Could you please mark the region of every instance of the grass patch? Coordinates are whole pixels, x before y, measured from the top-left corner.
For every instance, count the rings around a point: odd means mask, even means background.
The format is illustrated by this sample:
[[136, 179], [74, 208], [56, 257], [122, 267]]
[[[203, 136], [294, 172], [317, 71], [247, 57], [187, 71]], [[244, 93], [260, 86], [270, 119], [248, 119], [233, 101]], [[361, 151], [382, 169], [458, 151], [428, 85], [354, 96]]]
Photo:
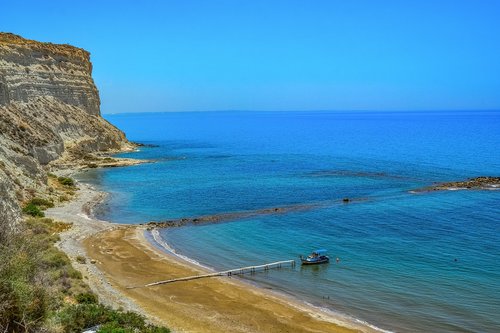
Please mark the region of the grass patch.
[[81, 293], [76, 296], [76, 301], [80, 304], [96, 304], [98, 303], [98, 299], [96, 295], [95, 294], [86, 292], [87, 293]]
[[30, 203], [40, 207], [42, 209], [52, 208], [54, 207], [54, 203], [52, 201], [40, 198], [33, 198], [30, 202]]
[[62, 177], [58, 177], [58, 182], [62, 185], [66, 186], [71, 187], [75, 186], [75, 182], [72, 178], [68, 177], [64, 177], [60, 176]]
[[73, 197], [78, 189], [76, 185], [76, 181], [71, 178], [67, 177], [59, 177], [53, 174], [49, 175], [47, 181], [47, 185], [53, 190], [50, 193], [50, 198], [53, 203], [59, 202], [63, 202], [70, 201]]
[[33, 217], [43, 217], [45, 216], [42, 210], [36, 205], [32, 203], [29, 203], [23, 207], [22, 212]]
[[54, 207], [54, 203], [52, 201], [40, 198], [34, 198], [30, 201], [23, 207], [22, 212], [33, 217], [44, 217], [44, 215], [43, 210]]

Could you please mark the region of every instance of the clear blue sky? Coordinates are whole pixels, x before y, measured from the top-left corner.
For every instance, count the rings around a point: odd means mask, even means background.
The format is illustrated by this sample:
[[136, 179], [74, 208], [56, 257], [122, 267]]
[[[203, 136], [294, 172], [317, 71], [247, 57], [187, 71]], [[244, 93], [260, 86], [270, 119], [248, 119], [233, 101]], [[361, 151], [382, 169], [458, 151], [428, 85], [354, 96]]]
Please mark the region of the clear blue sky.
[[26, 1], [0, 0], [0, 30], [19, 34], [27, 38], [58, 43], [69, 43], [89, 50], [92, 54], [95, 80], [101, 93], [103, 113], [155, 111], [251, 110], [413, 110], [500, 109], [500, 1], [466, 0], [402, 1], [310, 0], [292, 1], [267, 0], [197, 1], [183, 0], [159, 1]]

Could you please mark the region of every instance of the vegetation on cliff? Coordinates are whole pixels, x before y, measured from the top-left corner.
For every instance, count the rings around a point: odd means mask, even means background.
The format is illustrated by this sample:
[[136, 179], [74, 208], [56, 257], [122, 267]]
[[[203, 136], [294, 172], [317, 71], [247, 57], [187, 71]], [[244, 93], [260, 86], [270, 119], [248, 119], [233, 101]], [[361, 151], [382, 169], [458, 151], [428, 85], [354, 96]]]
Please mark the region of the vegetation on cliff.
[[86, 328], [99, 325], [99, 332], [169, 332], [168, 329], [147, 324], [144, 317], [134, 313], [114, 310], [99, 303], [96, 295], [92, 293], [79, 272], [72, 267], [69, 258], [53, 245], [59, 240], [58, 233], [71, 226], [45, 218], [28, 218], [18, 231], [6, 234], [4, 230], [0, 230], [0, 299], [0, 332], [80, 332]]
[[41, 51], [68, 57], [80, 58], [80, 60], [85, 61], [89, 61], [90, 57], [90, 53], [83, 49], [75, 47], [71, 45], [65, 44], [57, 44], [45, 42], [41, 42], [24, 38], [18, 35], [11, 33], [0, 33], [0, 45], [9, 45], [28, 46]]
[[99, 153], [113, 152], [134, 147], [127, 140], [122, 132], [101, 117], [99, 94], [92, 77], [92, 66], [89, 52], [73, 46], [39, 42], [23, 38], [13, 34], [0, 32], [0, 191], [5, 194], [0, 202], [0, 228], [13, 228], [20, 220], [20, 212], [23, 204], [35, 197], [43, 197], [49, 188], [46, 171], [55, 168], [85, 166], [89, 163], [81, 157]]
[[[75, 183], [71, 178], [54, 176], [46, 171], [53, 169], [84, 167], [90, 162], [82, 157], [133, 148], [122, 132], [101, 117], [99, 94], [91, 75], [92, 69], [89, 52], [72, 46], [37, 42], [12, 34], [0, 32], [0, 274], [0, 332], [80, 332], [85, 328], [99, 324], [101, 332], [169, 332], [165, 329], [148, 325], [143, 317], [135, 314], [111, 309], [100, 304], [83, 279], [81, 273], [72, 267], [68, 257], [53, 245], [59, 238], [58, 233], [70, 226], [43, 217], [43, 210], [63, 201], [71, 200], [76, 190]], [[103, 158], [94, 157], [92, 164], [111, 163]], [[21, 218], [21, 206], [25, 217]]]

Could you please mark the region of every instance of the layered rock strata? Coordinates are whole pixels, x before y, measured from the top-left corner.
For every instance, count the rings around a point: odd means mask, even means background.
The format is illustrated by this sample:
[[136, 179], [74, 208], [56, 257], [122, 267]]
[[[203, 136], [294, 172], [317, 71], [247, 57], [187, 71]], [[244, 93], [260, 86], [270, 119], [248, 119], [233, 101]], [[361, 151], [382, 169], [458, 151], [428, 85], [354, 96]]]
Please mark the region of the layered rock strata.
[[14, 226], [20, 218], [20, 203], [47, 190], [46, 170], [51, 166], [66, 160], [77, 160], [96, 152], [115, 151], [133, 148], [122, 132], [101, 117], [99, 94], [92, 78], [92, 66], [89, 52], [69, 45], [60, 45], [29, 40], [9, 33], [0, 33], [0, 229]]

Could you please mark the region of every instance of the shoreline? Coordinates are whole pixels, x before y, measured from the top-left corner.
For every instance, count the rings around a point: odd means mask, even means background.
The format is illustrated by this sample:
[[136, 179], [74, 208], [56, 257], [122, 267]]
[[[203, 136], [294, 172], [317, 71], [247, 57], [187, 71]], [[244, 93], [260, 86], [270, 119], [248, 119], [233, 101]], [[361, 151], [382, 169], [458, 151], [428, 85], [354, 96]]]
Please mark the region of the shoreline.
[[449, 191], [472, 190], [489, 190], [491, 191], [500, 190], [500, 177], [488, 176], [479, 176], [481, 177], [470, 178], [466, 180], [461, 181], [457, 181], [436, 183], [432, 185], [416, 189], [409, 191], [409, 193], [425, 193], [437, 191]]
[[[248, 280], [244, 280], [244, 275], [240, 276], [236, 275], [229, 279], [230, 282], [233, 277], [235, 283], [242, 284], [250, 288], [255, 288], [259, 291], [269, 293], [292, 306], [313, 316], [319, 314], [322, 319], [339, 325], [343, 327], [360, 329], [363, 332], [375, 332], [392, 333], [392, 331], [382, 329], [360, 319], [346, 315], [324, 307], [319, 306], [279, 290], [273, 289], [268, 289], [256, 282]], [[217, 270], [204, 265], [191, 258], [180, 254], [162, 238], [157, 229], [150, 230], [145, 229], [143, 235], [144, 240], [156, 248], [162, 253], [172, 257], [176, 260], [190, 267], [194, 266], [199, 269], [201, 273], [212, 273]], [[154, 232], [158, 233], [161, 240], [156, 239]]]
[[[112, 287], [107, 280], [105, 275], [100, 271], [90, 261], [84, 264], [81, 263], [76, 260], [77, 255], [86, 257], [86, 251], [82, 243], [85, 238], [98, 233], [122, 227], [121, 225], [95, 219], [91, 216], [93, 208], [105, 199], [108, 194], [97, 190], [88, 184], [78, 182], [79, 189], [76, 198], [59, 206], [45, 210], [46, 217], [71, 224], [70, 228], [59, 234], [60, 239], [55, 246], [68, 255], [74, 268], [80, 271], [84, 277], [85, 281], [98, 296], [101, 303], [116, 308], [122, 307], [126, 310], [144, 312], [132, 301], [127, 299], [123, 299], [119, 292]], [[66, 170], [66, 175], [73, 174], [74, 170]]]
[[[69, 256], [75, 268], [82, 272], [86, 281], [104, 304], [144, 314], [154, 323], [168, 325], [174, 332], [203, 332], [226, 331], [230, 326], [233, 331], [235, 324], [239, 327], [236, 331], [243, 332], [275, 332], [278, 326], [282, 326], [285, 332], [292, 327], [294, 332], [317, 332], [319, 327], [321, 332], [379, 332], [383, 330], [373, 328], [369, 323], [357, 323], [355, 318], [340, 318], [308, 303], [274, 291], [270, 295], [268, 290], [238, 279], [222, 277], [206, 279], [196, 283], [201, 287], [205, 284], [212, 287], [213, 293], [205, 294], [206, 302], [204, 310], [212, 314], [201, 317], [193, 312], [180, 321], [154, 309], [153, 304], [175, 308], [176, 302], [169, 302], [171, 295], [166, 294], [163, 299], [153, 294], [150, 298], [143, 296], [151, 293], [152, 289], [160, 289], [164, 287], [148, 288], [140, 288], [135, 292], [127, 292], [126, 287], [123, 283], [123, 270], [111, 268], [106, 261], [110, 250], [100, 251], [96, 244], [112, 241], [114, 245], [132, 250], [139, 249], [154, 266], [161, 261], [161, 268], [167, 275], [174, 268], [178, 274], [182, 272], [183, 276], [207, 270], [183, 259], [158, 247], [145, 237], [146, 227], [120, 224], [95, 219], [92, 215], [92, 209], [106, 198], [107, 193], [98, 191], [89, 184], [78, 182], [80, 188], [76, 199], [63, 205], [47, 210], [48, 217], [72, 224], [72, 228], [61, 234], [61, 241], [56, 245]], [[231, 326], [226, 321], [221, 328], [220, 318], [225, 317], [225, 311], [231, 312], [231, 317], [235, 316], [233, 306], [228, 308], [218, 302], [220, 297], [227, 297], [226, 293], [231, 294], [228, 302], [241, 307], [238, 319], [232, 319]], [[199, 308], [199, 301], [192, 299], [192, 303], [179, 305], [177, 311], [190, 313], [189, 308]], [[184, 297], [192, 298], [194, 292], [185, 283], [182, 289]], [[84, 265], [76, 261], [76, 256], [84, 256], [89, 260]], [[257, 306], [248, 302], [248, 298], [256, 299], [255, 303], [265, 302], [266, 306]], [[256, 311], [266, 318], [258, 321], [251, 313]], [[193, 318], [197, 319], [198, 327], [193, 327]], [[126, 263], [133, 258], [122, 258], [118, 258]], [[215, 312], [218, 319], [215, 323], [212, 317]], [[262, 325], [274, 328], [266, 330]], [[135, 277], [142, 280], [146, 275]], [[300, 321], [295, 321], [297, 316], [302, 317]], [[125, 237], [116, 238], [117, 233]]]

